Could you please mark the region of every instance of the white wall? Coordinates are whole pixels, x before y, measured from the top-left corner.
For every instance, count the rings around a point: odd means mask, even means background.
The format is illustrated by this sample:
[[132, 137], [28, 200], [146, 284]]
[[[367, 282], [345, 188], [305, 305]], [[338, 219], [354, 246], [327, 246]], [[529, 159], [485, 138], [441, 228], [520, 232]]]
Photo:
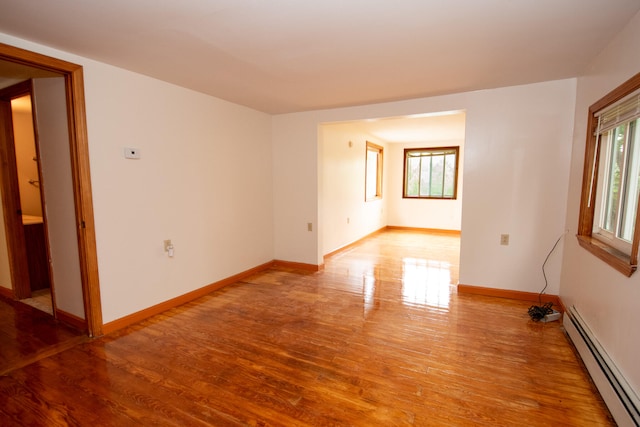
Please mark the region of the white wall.
[[[323, 219], [315, 213], [323, 211], [323, 194], [318, 172], [323, 160], [318, 160], [318, 125], [323, 123], [458, 110], [466, 110], [466, 135], [464, 159], [460, 283], [472, 285], [535, 292], [540, 291], [544, 285], [541, 269], [542, 262], [558, 236], [564, 232], [564, 226], [575, 95], [575, 78], [558, 81], [367, 106], [279, 115], [274, 117], [273, 132], [274, 148], [275, 258], [314, 264], [322, 263], [322, 222], [318, 223], [319, 234], [306, 232], [308, 218]], [[559, 260], [557, 252], [546, 267], [549, 280], [548, 293], [557, 294], [559, 289]], [[510, 246], [499, 246], [501, 233], [510, 233]]]
[[565, 245], [560, 294], [566, 306], [575, 306], [612, 359], [634, 389], [640, 396], [640, 365], [638, 361], [640, 354], [640, 274], [637, 272], [629, 279], [580, 247], [575, 237], [577, 230], [585, 148], [588, 107], [622, 83], [640, 71], [640, 14], [637, 14], [590, 66], [578, 80], [577, 99], [575, 111], [576, 123], [574, 133], [567, 215], [566, 220], [571, 236]]
[[[570, 156], [575, 96], [575, 79], [486, 91], [476, 95], [486, 95], [474, 100], [474, 106], [467, 109], [465, 160], [460, 283], [531, 292], [539, 292], [545, 286], [541, 268], [545, 258], [555, 242], [565, 231], [564, 224], [568, 183], [568, 164]], [[546, 269], [549, 285], [545, 292], [558, 295], [559, 283], [561, 246], [550, 259]], [[499, 241], [501, 233], [510, 234], [510, 246], [500, 246]]]
[[[388, 213], [388, 225], [394, 226], [449, 230], [461, 230], [464, 168], [464, 139], [451, 141], [433, 141], [405, 144], [390, 144], [388, 151], [389, 166], [387, 175], [389, 188]], [[446, 147], [449, 146], [459, 146], [459, 158], [457, 196], [457, 200], [415, 199], [403, 199], [404, 161], [404, 149], [411, 148]]]
[[[82, 65], [84, 69], [87, 120], [103, 318], [106, 323], [269, 261], [273, 259], [273, 210], [271, 132], [271, 117], [266, 114], [121, 69], [15, 38], [0, 34], [0, 42], [42, 53]], [[138, 147], [141, 152], [141, 160], [124, 160], [123, 147]], [[163, 249], [163, 239], [172, 239], [175, 246], [175, 258], [168, 258]]]
[[[389, 167], [388, 155], [389, 145], [373, 137], [363, 134], [355, 123], [345, 123], [341, 124], [326, 124], [321, 126], [322, 166], [321, 170], [323, 185], [323, 255], [345, 246], [387, 225], [386, 214], [389, 197], [388, 187]], [[382, 198], [365, 202], [365, 165], [367, 140], [383, 147], [383, 181]]]
[[36, 112], [37, 127], [39, 142], [39, 154], [42, 173], [50, 257], [56, 308], [82, 319], [85, 318], [79, 257], [71, 164], [66, 106], [66, 95], [64, 77], [33, 79], [33, 95]]
[[[271, 120], [268, 115], [112, 67], [86, 66], [85, 74], [93, 188], [103, 312], [106, 322], [233, 275], [273, 259], [272, 235]], [[123, 147], [138, 147], [141, 151], [141, 160], [123, 159]], [[163, 239], [172, 239], [176, 256], [170, 260], [163, 250]]]
[[[319, 219], [323, 211], [318, 202], [318, 193], [322, 192], [322, 182], [319, 178], [319, 172], [322, 168], [322, 147], [317, 142], [321, 139], [319, 125], [322, 121], [316, 118], [314, 112], [273, 116], [273, 163], [274, 249], [275, 259], [318, 265], [322, 263], [322, 239], [317, 237], [323, 235]], [[313, 231], [308, 231], [307, 223], [312, 223]]]

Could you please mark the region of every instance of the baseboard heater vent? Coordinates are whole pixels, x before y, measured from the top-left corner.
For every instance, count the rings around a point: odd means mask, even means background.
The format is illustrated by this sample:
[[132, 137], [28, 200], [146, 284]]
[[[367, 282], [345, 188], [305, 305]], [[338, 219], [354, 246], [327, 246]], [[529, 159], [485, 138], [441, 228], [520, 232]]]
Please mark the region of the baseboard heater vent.
[[565, 314], [563, 323], [568, 334], [579, 352], [601, 395], [619, 426], [633, 426], [640, 427], [640, 400], [588, 327], [574, 306], [571, 306]]

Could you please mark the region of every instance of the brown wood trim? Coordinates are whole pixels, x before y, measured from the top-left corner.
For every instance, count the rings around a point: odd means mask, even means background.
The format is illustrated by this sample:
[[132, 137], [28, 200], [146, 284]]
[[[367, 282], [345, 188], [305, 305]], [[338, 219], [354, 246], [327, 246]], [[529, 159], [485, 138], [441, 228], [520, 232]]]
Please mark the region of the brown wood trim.
[[232, 276], [174, 298], [155, 305], [107, 323], [103, 325], [102, 330], [104, 334], [108, 334], [125, 327], [142, 321], [155, 315], [187, 303], [229, 285], [266, 270], [274, 266], [274, 261], [268, 262]]
[[591, 236], [595, 205], [596, 195], [596, 190], [598, 183], [598, 174], [593, 175], [594, 165], [597, 170], [599, 162], [599, 151], [596, 153], [596, 138], [594, 134], [596, 130], [597, 122], [592, 114], [590, 114], [588, 120], [584, 162], [580, 209], [578, 229], [578, 235]]
[[88, 331], [91, 336], [102, 336], [102, 316], [95, 229], [90, 171], [88, 142], [85, 107], [83, 71], [82, 67], [77, 67], [67, 75], [67, 88], [69, 115], [69, 129], [74, 129], [70, 134], [71, 161], [72, 165], [74, 192], [76, 204], [76, 214], [82, 283], [85, 284], [83, 294], [85, 313]]
[[434, 234], [440, 234], [456, 236], [461, 236], [461, 230], [438, 229], [430, 228], [407, 227], [401, 226], [386, 226], [386, 230], [395, 230], [417, 232], [424, 232]]
[[34, 67], [58, 73], [63, 72], [63, 73], [71, 66], [77, 66], [77, 65], [55, 58], [12, 46], [0, 42], [0, 58], [11, 62]]
[[578, 235], [577, 237], [579, 245], [600, 259], [608, 264], [621, 273], [629, 277], [634, 273], [637, 268], [637, 265], [632, 265], [629, 256], [619, 251], [612, 247], [601, 242], [597, 239], [587, 236], [582, 236]]
[[475, 286], [471, 285], [459, 284], [457, 287], [458, 294], [470, 294], [494, 297], [526, 301], [537, 302], [541, 300], [543, 302], [552, 302], [553, 305], [561, 309], [560, 311], [564, 312], [564, 304], [562, 304], [558, 295], [542, 294], [541, 296], [537, 293], [513, 290], [509, 290]]
[[90, 176], [83, 76], [82, 66], [37, 53], [0, 43], [0, 59], [62, 74], [65, 78], [66, 87], [72, 169], [72, 173], [75, 197], [81, 272], [86, 323], [89, 335], [94, 336], [102, 335], [102, 318], [97, 256]]
[[55, 313], [56, 313], [56, 317], [59, 321], [64, 323], [80, 331], [85, 331], [85, 333], [87, 329], [87, 325], [86, 320], [65, 311], [56, 308]]
[[20, 299], [29, 298], [31, 294], [26, 249], [26, 243], [24, 233], [21, 208], [13, 131], [13, 121], [10, 101], [15, 95], [17, 90], [21, 90], [23, 83], [0, 91], [0, 121], [4, 124], [0, 130], [0, 182], [2, 186], [1, 192], [4, 219], [4, 223], [13, 291], [16, 298]]
[[315, 272], [320, 271], [324, 269], [324, 264], [319, 265], [303, 263], [295, 262], [280, 260], [273, 260], [273, 268], [283, 268], [299, 270]]
[[0, 89], [0, 97], [4, 100], [10, 101], [10, 100], [28, 95], [32, 96], [32, 84], [31, 80], [26, 80], [4, 88]]
[[384, 231], [389, 227], [384, 227], [372, 232], [357, 240], [353, 242], [339, 248], [323, 256], [325, 260], [341, 252], [349, 249], [359, 244], [364, 240], [374, 235]]
[[0, 286], [0, 296], [9, 299], [13, 300], [15, 297], [13, 290], [9, 288], [6, 288], [2, 286]]
[[640, 88], [640, 72], [627, 80], [612, 91], [590, 106], [589, 111], [591, 115], [614, 103]]

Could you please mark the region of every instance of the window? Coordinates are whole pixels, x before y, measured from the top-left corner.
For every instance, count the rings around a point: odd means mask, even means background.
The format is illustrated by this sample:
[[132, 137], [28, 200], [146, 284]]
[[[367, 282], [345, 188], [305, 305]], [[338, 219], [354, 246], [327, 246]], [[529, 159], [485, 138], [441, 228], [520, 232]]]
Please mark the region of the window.
[[365, 201], [368, 201], [378, 199], [382, 197], [382, 176], [383, 154], [383, 147], [377, 145], [367, 141], [366, 144], [366, 155], [365, 178]]
[[640, 187], [640, 108], [640, 73], [589, 107], [588, 127], [578, 237], [580, 245], [627, 276], [631, 275], [637, 269], [638, 247], [640, 235], [637, 215]]
[[457, 192], [458, 155], [459, 147], [442, 147], [434, 148], [404, 149], [404, 169], [403, 198], [450, 199], [456, 199]]

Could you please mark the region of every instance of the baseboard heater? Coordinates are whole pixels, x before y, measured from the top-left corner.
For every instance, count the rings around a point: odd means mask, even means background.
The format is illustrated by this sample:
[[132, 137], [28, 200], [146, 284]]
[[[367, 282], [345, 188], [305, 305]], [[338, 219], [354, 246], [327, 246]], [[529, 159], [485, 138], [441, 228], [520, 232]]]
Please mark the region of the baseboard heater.
[[574, 306], [572, 306], [566, 312], [563, 320], [563, 324], [567, 333], [577, 349], [594, 382], [618, 425], [623, 426], [633, 426], [640, 427], [640, 400], [588, 327]]

